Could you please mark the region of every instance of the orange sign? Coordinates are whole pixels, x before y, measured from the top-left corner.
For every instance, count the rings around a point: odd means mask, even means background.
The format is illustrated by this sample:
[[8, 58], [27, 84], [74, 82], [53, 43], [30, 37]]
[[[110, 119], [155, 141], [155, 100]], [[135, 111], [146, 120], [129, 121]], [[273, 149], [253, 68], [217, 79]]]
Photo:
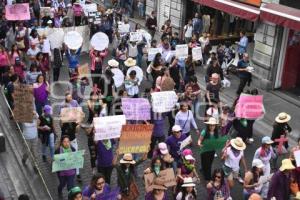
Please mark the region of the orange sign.
[[235, 0], [246, 4], [253, 5], [259, 7], [260, 7], [262, 0]]

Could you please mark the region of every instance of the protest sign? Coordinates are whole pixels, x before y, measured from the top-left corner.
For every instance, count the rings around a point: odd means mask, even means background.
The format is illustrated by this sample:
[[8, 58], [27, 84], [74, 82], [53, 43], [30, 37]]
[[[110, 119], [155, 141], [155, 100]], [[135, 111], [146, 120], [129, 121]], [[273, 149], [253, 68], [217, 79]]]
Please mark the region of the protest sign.
[[151, 108], [148, 99], [144, 98], [122, 98], [122, 110], [125, 116], [126, 116], [126, 120], [151, 120], [150, 111]]
[[[170, 169], [167, 169], [160, 171], [158, 179], [159, 179], [159, 183], [160, 182], [167, 187], [171, 187], [177, 185], [175, 174], [173, 169], [169, 168]], [[155, 177], [156, 179], [156, 175], [153, 174], [155, 173], [151, 173], [149, 174], [145, 174], [144, 176], [145, 184], [145, 188], [146, 192], [150, 192], [151, 191], [151, 187], [150, 187], [154, 182]]]
[[162, 82], [160, 88], [161, 86], [161, 91], [170, 91], [174, 90], [175, 84], [174, 80], [170, 77], [165, 78]]
[[89, 13], [93, 13], [97, 12], [97, 4], [95, 3], [91, 3], [89, 4], [83, 4], [82, 6], [85, 16], [89, 16], [91, 14]]
[[257, 119], [263, 116], [264, 115], [263, 96], [261, 95], [251, 95], [241, 94], [239, 98], [238, 102], [236, 106], [235, 113], [237, 118], [253, 119]]
[[200, 149], [200, 153], [203, 153], [209, 151], [213, 151], [218, 150], [224, 148], [225, 145], [228, 139], [228, 136], [224, 136], [220, 137], [217, 138], [213, 137], [214, 138], [204, 140], [202, 143], [203, 146]]
[[176, 56], [176, 51], [163, 51], [162, 54], [162, 58], [166, 63], [170, 63], [172, 58], [175, 56]]
[[130, 42], [135, 42], [142, 41], [143, 37], [142, 39], [142, 34], [139, 32], [130, 32]]
[[118, 22], [118, 31], [121, 35], [122, 34], [128, 33], [129, 29], [128, 31], [128, 26], [122, 22]]
[[180, 45], [176, 45], [176, 57], [179, 58], [187, 58], [188, 56], [188, 46], [187, 44], [184, 44]]
[[117, 187], [115, 188], [110, 190], [109, 192], [105, 193], [99, 194], [96, 196], [96, 200], [117, 200], [118, 198], [119, 193], [120, 195], [120, 191], [119, 187]]
[[126, 124], [126, 120], [125, 115], [114, 115], [116, 116], [97, 117], [93, 119], [93, 123], [95, 128], [95, 135], [94, 139], [95, 141], [102, 140], [106, 139], [119, 138], [121, 134], [122, 125], [124, 125]]
[[82, 45], [83, 41], [83, 39], [81, 35], [76, 31], [70, 31], [66, 33], [64, 37], [64, 42], [67, 46], [69, 48], [75, 50], [79, 49]]
[[27, 85], [18, 85], [20, 86], [15, 86], [14, 91], [14, 96], [13, 94], [14, 100], [14, 107], [13, 112], [14, 118], [17, 122], [28, 123], [32, 123], [33, 121], [33, 109], [34, 111], [33, 104], [33, 89], [31, 86]]
[[153, 112], [163, 113], [164, 112], [168, 112], [173, 110], [178, 100], [178, 98], [175, 92], [173, 91], [163, 91], [161, 92], [155, 92], [151, 93], [152, 105]]
[[106, 34], [102, 32], [97, 32], [99, 33], [94, 34], [92, 38], [90, 44], [91, 42], [91, 45], [95, 50], [100, 51], [104, 50], [104, 49], [108, 48], [109, 43], [109, 39], [107, 35]]
[[203, 59], [202, 55], [202, 51], [201, 47], [194, 47], [196, 48], [192, 48], [192, 56], [194, 61], [204, 60]]
[[296, 150], [298, 151], [294, 151], [294, 159], [295, 157], [297, 167], [300, 167], [300, 150]]
[[184, 149], [185, 147], [189, 145], [192, 141], [192, 139], [191, 135], [189, 136], [184, 140], [181, 142], [180, 146], [180, 150]]
[[149, 145], [150, 145], [153, 128], [153, 125], [141, 124], [131, 124], [129, 125], [123, 125], [122, 128], [120, 140], [119, 145], [119, 152], [120, 154], [131, 153], [145, 153], [149, 151]]
[[153, 61], [156, 54], [158, 53], [162, 53], [162, 49], [160, 48], [149, 48], [148, 51], [148, 61]]
[[83, 154], [84, 156], [84, 150], [80, 150], [80, 151], [71, 152], [58, 154], [55, 154], [54, 157], [52, 164], [52, 172], [62, 171], [67, 170], [79, 168], [83, 168], [84, 159]]
[[85, 115], [81, 107], [66, 107], [61, 109], [60, 118], [60, 119], [62, 123], [74, 122], [81, 123]]
[[63, 29], [61, 28], [55, 28], [55, 29], [53, 28], [51, 33], [47, 36], [50, 42], [50, 45], [51, 49], [57, 48], [61, 48], [63, 43], [64, 35], [65, 34]]
[[113, 74], [114, 83], [117, 88], [121, 86], [124, 82], [124, 79], [125, 77], [122, 71], [118, 68], [112, 68], [111, 71], [114, 75]]
[[89, 73], [89, 68], [88, 63], [86, 63], [77, 68], [78, 69], [78, 73], [80, 77], [86, 77]]
[[5, 16], [6, 20], [16, 21], [23, 20], [30, 20], [30, 15], [29, 4], [27, 3], [16, 3], [18, 4], [6, 5], [5, 8]]

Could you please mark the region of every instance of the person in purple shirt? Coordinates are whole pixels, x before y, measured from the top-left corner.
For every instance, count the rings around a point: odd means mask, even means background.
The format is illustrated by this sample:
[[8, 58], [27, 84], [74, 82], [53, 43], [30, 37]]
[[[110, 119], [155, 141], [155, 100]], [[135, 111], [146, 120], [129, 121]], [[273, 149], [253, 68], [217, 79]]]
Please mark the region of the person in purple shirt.
[[148, 158], [152, 158], [153, 154], [153, 151], [157, 143], [164, 142], [165, 140], [165, 136], [164, 132], [165, 126], [165, 115], [161, 113], [157, 113], [151, 112], [151, 124], [153, 124], [154, 125], [152, 133], [151, 141], [150, 145], [150, 149], [148, 153]]
[[166, 141], [165, 143], [168, 145], [171, 156], [174, 158], [173, 167], [174, 170], [178, 169], [177, 168], [178, 163], [181, 161], [181, 155], [180, 146], [182, 142], [183, 141], [188, 137], [184, 134], [182, 134], [182, 130], [180, 126], [179, 125], [175, 125], [172, 127], [172, 131], [173, 135], [169, 136]]
[[109, 193], [111, 189], [108, 183], [105, 182], [105, 177], [101, 174], [95, 174], [92, 178], [90, 184], [84, 188], [83, 193], [82, 191], [83, 196], [83, 200], [95, 200], [97, 195], [97, 197], [98, 197], [104, 194]]
[[49, 83], [46, 81], [44, 75], [41, 74], [37, 76], [36, 83], [33, 84], [34, 91], [33, 89], [34, 94], [35, 104], [36, 110], [38, 114], [38, 115], [42, 115], [42, 108], [46, 105], [48, 104]]
[[284, 159], [283, 161], [282, 159], [282, 164], [278, 171], [274, 173], [274, 174], [271, 179], [269, 187], [268, 195], [267, 196], [267, 200], [274, 200], [272, 199], [281, 200], [288, 200], [290, 196], [290, 187], [289, 189], [290, 184], [290, 180], [291, 170], [295, 169], [295, 167], [292, 163], [290, 159]]

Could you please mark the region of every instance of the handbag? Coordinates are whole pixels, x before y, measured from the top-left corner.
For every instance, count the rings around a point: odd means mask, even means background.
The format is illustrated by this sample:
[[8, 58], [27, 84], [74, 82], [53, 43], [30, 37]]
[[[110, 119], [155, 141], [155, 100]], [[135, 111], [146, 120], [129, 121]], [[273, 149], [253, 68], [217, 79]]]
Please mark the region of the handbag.
[[139, 197], [139, 193], [138, 188], [135, 182], [133, 180], [130, 184], [129, 189], [129, 194], [127, 195], [123, 193], [122, 196], [122, 198], [120, 199], [125, 200], [135, 200]]

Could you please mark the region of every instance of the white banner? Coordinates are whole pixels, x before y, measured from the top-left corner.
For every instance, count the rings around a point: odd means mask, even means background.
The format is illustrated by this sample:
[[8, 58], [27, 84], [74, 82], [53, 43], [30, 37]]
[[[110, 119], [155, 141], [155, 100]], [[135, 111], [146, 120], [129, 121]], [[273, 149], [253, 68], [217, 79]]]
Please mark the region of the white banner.
[[203, 60], [202, 55], [202, 51], [201, 47], [194, 47], [196, 48], [192, 48], [192, 54], [193, 60], [197, 61], [202, 60]]
[[179, 58], [187, 58], [188, 56], [188, 45], [186, 44], [182, 44], [184, 45], [176, 45], [176, 57]]
[[152, 100], [152, 104], [153, 112], [163, 113], [164, 112], [168, 112], [174, 109], [175, 106], [178, 100], [178, 98], [175, 92], [173, 91], [164, 91], [162, 92], [157, 92], [151, 93]]
[[135, 42], [142, 41], [143, 37], [142, 39], [142, 33], [138, 32], [130, 32], [130, 42]]
[[153, 61], [156, 54], [158, 53], [162, 53], [162, 49], [160, 48], [149, 48], [148, 51], [148, 61]]
[[97, 12], [97, 4], [96, 3], [92, 3], [90, 4], [86, 4], [82, 5], [84, 13], [85, 13], [85, 16], [87, 16], [90, 14], [88, 13], [93, 13]]
[[122, 125], [124, 125], [126, 124], [126, 120], [125, 115], [114, 115], [116, 116], [97, 117], [96, 116], [93, 120], [93, 122], [95, 129], [95, 135], [94, 139], [95, 141], [109, 139], [115, 138], [119, 138], [121, 134]]

